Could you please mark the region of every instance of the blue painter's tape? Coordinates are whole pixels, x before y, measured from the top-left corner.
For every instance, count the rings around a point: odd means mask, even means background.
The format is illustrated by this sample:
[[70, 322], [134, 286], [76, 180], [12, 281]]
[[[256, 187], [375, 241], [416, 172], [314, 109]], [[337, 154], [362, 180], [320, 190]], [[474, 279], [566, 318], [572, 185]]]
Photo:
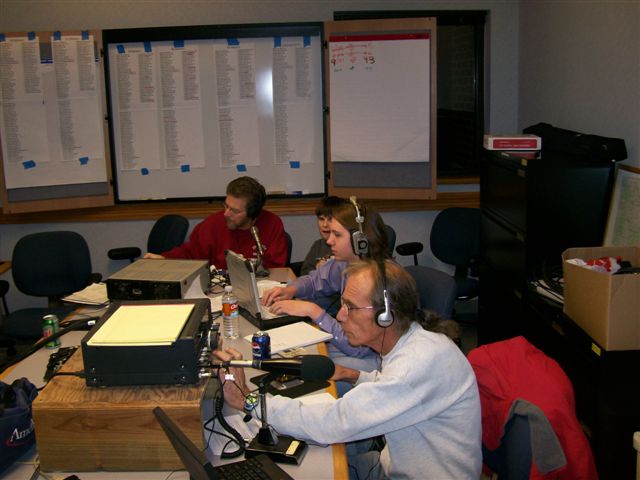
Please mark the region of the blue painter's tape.
[[228, 38], [227, 41], [228, 46], [239, 46], [240, 44], [240, 43], [238, 38]]
[[150, 41], [145, 41], [144, 44], [144, 49], [145, 53], [150, 53], [152, 52], [152, 48], [151, 43]]
[[236, 167], [238, 172], [246, 172], [247, 170], [247, 168], [245, 164], [237, 164]]
[[61, 32], [59, 31], [55, 31], [53, 34], [54, 41], [55, 40], [61, 40]]
[[36, 162], [33, 160], [23, 161], [23, 167], [25, 170], [28, 169], [35, 168], [36, 166]]
[[28, 32], [28, 40], [32, 41], [36, 39], [36, 32], [32, 31], [33, 32]]
[[311, 45], [311, 37], [309, 36], [304, 36], [303, 39], [303, 43], [304, 47], [310, 47]]
[[301, 195], [304, 193], [300, 190], [295, 190], [291, 192], [291, 195]]
[[278, 48], [281, 47], [282, 43], [282, 38], [281, 36], [278, 36], [274, 37], [274, 48]]
[[148, 168], [144, 167], [140, 170], [141, 175], [145, 176], [148, 175], [149, 175], [149, 171]]
[[184, 48], [185, 44], [184, 40], [174, 40], [174, 48]]
[[87, 165], [89, 161], [89, 156], [79, 157], [79, 161], [81, 165]]
[[85, 30], [84, 29], [81, 33], [81, 36], [82, 40], [89, 40], [89, 31]]
[[119, 54], [123, 54], [125, 53], [125, 49], [124, 45], [117, 45], [117, 51]]
[[0, 33], [0, 42], [2, 42], [6, 40], [5, 34], [4, 33]]
[[180, 169], [182, 173], [183, 172], [190, 172], [190, 165], [186, 164], [185, 165], [181, 165]]
[[300, 168], [300, 162], [298, 161], [290, 161], [290, 166], [292, 169], [296, 169]]

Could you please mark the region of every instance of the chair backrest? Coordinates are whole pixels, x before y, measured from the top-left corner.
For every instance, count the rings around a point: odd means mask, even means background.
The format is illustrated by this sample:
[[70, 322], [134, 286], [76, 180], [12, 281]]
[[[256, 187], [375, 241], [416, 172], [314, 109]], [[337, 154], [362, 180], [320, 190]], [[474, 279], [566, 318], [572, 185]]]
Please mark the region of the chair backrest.
[[451, 207], [443, 210], [436, 216], [430, 234], [430, 247], [433, 254], [437, 259], [447, 264], [455, 266], [454, 277], [457, 283], [457, 299], [467, 299], [477, 296], [479, 285], [477, 280], [469, 277], [470, 273], [476, 277], [475, 266], [480, 253], [480, 227], [481, 219], [480, 210], [476, 208], [456, 207]]
[[182, 244], [184, 241], [189, 227], [189, 223], [188, 219], [181, 215], [173, 214], [169, 214], [158, 219], [153, 226], [149, 234], [147, 246], [147, 251], [151, 253], [160, 254]]
[[443, 210], [436, 216], [430, 234], [430, 248], [435, 257], [445, 263], [459, 267], [467, 268], [471, 259], [478, 256], [480, 252], [480, 210], [476, 208], [456, 207], [451, 207]]
[[30, 234], [23, 237], [17, 242], [14, 248], [12, 258], [12, 274], [16, 288], [26, 295], [42, 297], [59, 297], [82, 289], [88, 285], [92, 271], [90, 253], [86, 241], [80, 234], [70, 231], [53, 231]]
[[287, 258], [286, 265], [289, 266], [291, 265], [292, 249], [292, 238], [290, 234], [289, 233], [285, 231], [285, 235], [287, 244]]
[[387, 242], [389, 250], [390, 257], [393, 253], [395, 247], [396, 239], [396, 233], [394, 229], [390, 226], [386, 224], [385, 223], [384, 228]]
[[456, 295], [456, 283], [452, 276], [433, 268], [425, 266], [408, 266], [404, 268], [409, 272], [416, 282], [421, 308], [432, 310], [444, 318], [452, 318]]

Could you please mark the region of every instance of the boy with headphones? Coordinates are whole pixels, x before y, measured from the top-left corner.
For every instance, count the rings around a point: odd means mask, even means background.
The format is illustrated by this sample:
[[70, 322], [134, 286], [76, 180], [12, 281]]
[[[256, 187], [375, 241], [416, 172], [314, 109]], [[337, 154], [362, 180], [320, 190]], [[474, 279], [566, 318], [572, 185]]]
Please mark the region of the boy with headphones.
[[[304, 406], [299, 400], [278, 396], [271, 397], [266, 406], [270, 423], [278, 432], [300, 439], [325, 444], [351, 442], [384, 435], [386, 444], [382, 450], [350, 455], [349, 466], [355, 478], [383, 479], [394, 478], [439, 478], [480, 479], [482, 459], [480, 402], [474, 373], [461, 350], [445, 335], [425, 330], [422, 325], [425, 319], [418, 309], [418, 299], [413, 278], [400, 266], [389, 260], [366, 260], [351, 263], [345, 271], [347, 278], [337, 317], [350, 344], [354, 346], [366, 346], [380, 356], [379, 368], [371, 372], [358, 371], [337, 365], [333, 379], [354, 382], [354, 387], [348, 394], [335, 401]], [[245, 395], [249, 393], [242, 370], [231, 369], [236, 382], [225, 382], [224, 389], [225, 401], [234, 408], [243, 409]], [[224, 361], [241, 357], [238, 351], [217, 351], [215, 356]]]
[[257, 248], [256, 241], [252, 235], [251, 228], [256, 226], [260, 242], [263, 246], [262, 266], [266, 268], [281, 267], [286, 264], [288, 248], [282, 221], [277, 215], [263, 209], [267, 197], [264, 187], [252, 177], [244, 176], [232, 180], [226, 187], [226, 197], [221, 210], [209, 216], [195, 227], [187, 242], [159, 255], [146, 253], [144, 258], [197, 259], [207, 260], [221, 270], [226, 268], [225, 250], [232, 250], [248, 258], [257, 257]]

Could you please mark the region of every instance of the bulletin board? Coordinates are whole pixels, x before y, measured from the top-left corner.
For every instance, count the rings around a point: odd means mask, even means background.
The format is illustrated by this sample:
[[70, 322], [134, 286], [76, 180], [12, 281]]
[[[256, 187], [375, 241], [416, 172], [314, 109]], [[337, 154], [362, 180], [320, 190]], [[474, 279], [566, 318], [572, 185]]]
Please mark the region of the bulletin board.
[[327, 22], [324, 29], [329, 49], [325, 59], [325, 83], [328, 102], [327, 128], [329, 139], [329, 153], [330, 193], [341, 196], [356, 195], [367, 198], [428, 199], [436, 197], [436, 20], [432, 18]]
[[67, 208], [109, 205], [114, 202], [107, 159], [108, 153], [105, 134], [103, 72], [100, 54], [101, 32], [88, 31], [63, 31], [0, 33], [0, 64], [4, 73], [0, 77], [0, 141], [1, 145], [0, 196], [4, 213], [38, 211]]
[[103, 34], [107, 83], [107, 98], [116, 200], [120, 202], [223, 197], [228, 182], [239, 176], [248, 175], [259, 180], [271, 196], [299, 196], [324, 194], [326, 190], [326, 166], [323, 125], [322, 67], [322, 23], [237, 25], [104, 30]]

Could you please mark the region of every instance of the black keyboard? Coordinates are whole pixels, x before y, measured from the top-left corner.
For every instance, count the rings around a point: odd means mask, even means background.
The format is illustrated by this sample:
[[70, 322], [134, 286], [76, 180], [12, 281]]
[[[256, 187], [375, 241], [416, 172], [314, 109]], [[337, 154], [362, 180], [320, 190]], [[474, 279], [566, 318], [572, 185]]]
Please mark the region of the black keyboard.
[[224, 480], [292, 480], [294, 479], [277, 465], [266, 455], [258, 455], [258, 456], [240, 461], [215, 467], [215, 471], [219, 479]]

